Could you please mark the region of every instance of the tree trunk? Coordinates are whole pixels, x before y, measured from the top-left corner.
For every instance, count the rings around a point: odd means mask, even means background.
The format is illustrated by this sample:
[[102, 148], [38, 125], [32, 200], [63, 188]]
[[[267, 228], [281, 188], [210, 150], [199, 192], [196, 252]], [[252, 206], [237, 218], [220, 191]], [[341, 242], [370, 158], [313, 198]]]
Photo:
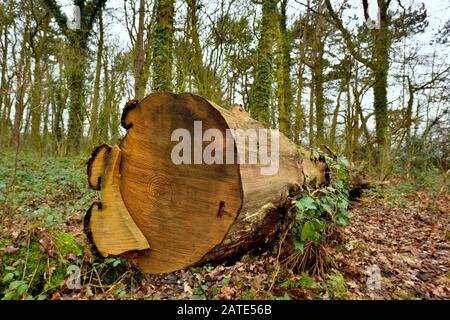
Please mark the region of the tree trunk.
[[[8, 36], [8, 30], [7, 26], [2, 26], [2, 32], [1, 36], [3, 36], [2, 51], [1, 73], [0, 80], [0, 109], [1, 113], [0, 122], [0, 139], [2, 139], [6, 133], [6, 126], [8, 117], [6, 117], [7, 111], [7, 96], [9, 96], [7, 88], [6, 69], [7, 65], [8, 53], [8, 43], [9, 45]], [[0, 42], [2, 41], [0, 38]]]
[[157, 11], [157, 22], [153, 38], [153, 59], [152, 63], [153, 67], [153, 80], [152, 87], [154, 91], [171, 91], [172, 87], [172, 76], [173, 54], [174, 21], [175, 12], [174, 9], [174, 0], [158, 0]]
[[73, 58], [68, 70], [70, 97], [68, 126], [67, 137], [68, 149], [69, 153], [75, 154], [80, 151], [84, 128], [84, 119], [86, 111], [84, 104], [84, 81], [85, 75], [88, 65], [88, 40], [94, 23], [106, 2], [106, 0], [93, 0], [86, 3], [83, 1], [74, 1], [74, 4], [78, 6], [80, 10], [80, 29], [69, 30], [67, 18], [62, 12], [60, 5], [54, 0], [44, 0], [45, 5], [54, 17], [60, 29], [68, 40], [71, 58]]
[[291, 65], [289, 36], [287, 29], [287, 18], [286, 14], [287, 0], [282, 0], [279, 17], [279, 26], [277, 30], [277, 91], [278, 101], [279, 123], [279, 127], [281, 132], [290, 138], [294, 137], [291, 127], [292, 95], [292, 90], [290, 77]]
[[308, 134], [309, 138], [309, 146], [312, 147], [315, 145], [314, 128], [314, 101], [315, 93], [314, 78], [314, 74], [312, 74], [311, 77], [310, 86], [309, 84], [310, 89], [309, 96], [310, 94], [309, 101], [309, 116], [308, 114], [309, 120], [308, 122], [309, 130]]
[[98, 141], [98, 113], [100, 101], [100, 86], [102, 63], [102, 59], [104, 42], [103, 13], [99, 13], [99, 37], [97, 53], [96, 62], [95, 76], [94, 81], [94, 90], [93, 97], [91, 114], [90, 135], [91, 141], [96, 144]]
[[31, 90], [31, 103], [30, 107], [31, 111], [31, 141], [32, 145], [38, 149], [40, 149], [40, 140], [41, 142], [40, 132], [41, 118], [43, 113], [42, 106], [42, 83], [43, 77], [40, 62], [36, 59], [35, 67], [34, 72], [34, 81]]
[[324, 130], [325, 114], [324, 87], [324, 63], [325, 65], [324, 56], [324, 32], [323, 4], [322, 0], [318, 0], [318, 13], [315, 17], [315, 22], [316, 26], [314, 30], [314, 36], [312, 48], [313, 50], [313, 66], [312, 71], [313, 75], [312, 79], [314, 88], [314, 98], [316, 118], [316, 137], [315, 141], [317, 147], [321, 146], [325, 141], [325, 134]]
[[389, 64], [389, 53], [391, 45], [391, 37], [388, 25], [389, 24], [388, 9], [389, 1], [378, 1], [378, 4], [380, 12], [380, 28], [374, 32], [374, 46], [373, 57], [376, 62], [376, 68], [373, 70], [375, 81], [373, 89], [374, 97], [374, 108], [376, 127], [376, 135], [378, 147], [377, 152], [377, 164], [381, 174], [383, 176], [389, 162], [390, 142], [387, 92]]
[[329, 142], [330, 146], [334, 148], [335, 146], [335, 142], [337, 125], [339, 112], [340, 112], [341, 96], [344, 89], [344, 84], [341, 83], [336, 101], [336, 105], [335, 109], [333, 113], [332, 121], [330, 131], [330, 135]]
[[298, 78], [297, 93], [297, 101], [295, 110], [295, 114], [294, 135], [294, 142], [299, 144], [302, 138], [302, 134], [304, 129], [305, 122], [305, 114], [303, 108], [303, 93], [304, 81], [303, 77], [304, 69], [304, 65], [299, 58]]
[[72, 44], [72, 53], [76, 60], [69, 66], [69, 83], [70, 99], [69, 108], [68, 129], [67, 140], [68, 150], [70, 154], [76, 154], [80, 151], [82, 136], [83, 138], [84, 108], [84, 97], [83, 93], [86, 62], [86, 55], [85, 50], [82, 46], [77, 48], [75, 44]]
[[271, 114], [270, 109], [271, 105], [272, 87], [273, 79], [272, 75], [273, 61], [273, 45], [275, 37], [273, 22], [276, 19], [277, 13], [276, 1], [272, 0], [264, 0], [262, 3], [262, 12], [260, 36], [256, 53], [256, 65], [254, 71], [254, 81], [252, 86], [251, 103], [250, 108], [252, 116], [266, 126], [270, 126]]
[[[205, 262], [225, 259], [245, 252], [250, 249], [269, 245], [290, 222], [292, 201], [307, 184], [314, 187], [327, 182], [327, 165], [317, 154], [296, 145], [283, 135], [279, 135], [279, 153], [278, 170], [267, 172], [272, 162], [264, 161], [264, 155], [276, 155], [277, 135], [266, 129], [239, 106], [226, 110], [199, 96], [188, 94], [155, 93], [138, 102], [130, 101], [122, 113], [122, 126], [127, 129], [127, 133], [117, 146], [111, 147], [104, 145], [95, 150], [88, 166], [89, 183], [92, 188], [101, 190], [101, 203], [92, 205], [85, 220], [86, 229], [102, 256], [123, 254], [142, 271], [150, 273], [160, 273], [169, 272]], [[228, 129], [243, 129], [231, 133]], [[252, 141], [252, 129], [256, 136]]]
[[139, 9], [138, 32], [134, 52], [135, 57], [134, 61], [135, 69], [135, 80], [134, 84], [135, 98], [139, 100], [143, 98], [145, 93], [145, 87], [143, 82], [144, 64], [145, 55], [144, 40], [144, 36], [145, 4], [145, 0], [140, 0], [139, 5]]
[[27, 48], [27, 42], [24, 37], [20, 54], [20, 58], [17, 73], [17, 86], [16, 90], [17, 94], [15, 105], [15, 113], [11, 139], [11, 145], [18, 148], [20, 141], [20, 133], [22, 126], [23, 116], [23, 112], [25, 107], [24, 102], [24, 98], [27, 85], [28, 74], [30, 67], [30, 54]]

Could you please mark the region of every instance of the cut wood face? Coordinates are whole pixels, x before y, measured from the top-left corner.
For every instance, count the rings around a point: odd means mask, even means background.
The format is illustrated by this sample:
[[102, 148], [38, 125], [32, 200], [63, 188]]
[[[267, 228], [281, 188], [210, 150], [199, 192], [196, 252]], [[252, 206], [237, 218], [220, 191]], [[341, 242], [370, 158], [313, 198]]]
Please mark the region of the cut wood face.
[[[194, 137], [194, 121], [202, 121], [203, 131], [212, 128], [220, 130], [225, 137], [228, 126], [222, 115], [203, 98], [187, 94], [176, 95], [165, 93], [156, 93], [147, 97], [134, 107], [126, 108], [121, 123], [129, 129], [120, 143], [122, 154], [120, 189], [123, 200], [129, 213], [149, 243], [151, 249], [141, 252], [136, 252], [133, 259], [138, 268], [149, 273], [160, 273], [174, 271], [196, 263], [210, 250], [221, 243], [240, 210], [242, 203], [242, 189], [238, 164], [174, 164], [171, 159], [171, 151], [178, 141], [171, 141], [172, 132], [177, 129], [187, 129]], [[202, 142], [204, 149], [210, 142]], [[224, 143], [223, 154], [227, 151]]]
[[95, 190], [100, 190], [101, 182], [101, 178], [104, 173], [106, 160], [112, 148], [108, 145], [104, 144], [99, 146], [93, 151], [92, 156], [88, 163], [88, 168], [87, 170], [89, 186]]
[[98, 250], [102, 256], [106, 257], [110, 255], [118, 255], [131, 250], [142, 250], [149, 249], [148, 242], [134, 222], [124, 205], [119, 189], [120, 175], [119, 169], [121, 160], [121, 152], [118, 146], [111, 147], [104, 146], [95, 150], [91, 159], [93, 171], [88, 169], [90, 181], [94, 174], [98, 174], [100, 179], [92, 179], [100, 182], [93, 186], [101, 188], [101, 205], [97, 204], [92, 205], [90, 209], [90, 216], [89, 227], [94, 242]]

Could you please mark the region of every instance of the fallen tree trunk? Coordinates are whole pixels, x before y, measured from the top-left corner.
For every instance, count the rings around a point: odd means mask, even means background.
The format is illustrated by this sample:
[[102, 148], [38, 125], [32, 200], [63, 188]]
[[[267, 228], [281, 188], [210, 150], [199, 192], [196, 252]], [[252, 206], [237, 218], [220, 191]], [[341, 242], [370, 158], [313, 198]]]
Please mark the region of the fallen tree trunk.
[[[103, 256], [124, 255], [142, 271], [150, 273], [164, 273], [205, 262], [224, 259], [270, 243], [289, 223], [293, 216], [288, 214], [294, 199], [308, 185], [315, 187], [327, 183], [327, 164], [318, 154], [298, 146], [281, 134], [266, 132], [261, 124], [253, 119], [238, 105], [228, 110], [220, 107], [199, 96], [188, 94], [154, 93], [139, 102], [129, 101], [122, 114], [122, 126], [128, 131], [116, 147], [100, 146], [94, 152], [88, 166], [89, 185], [93, 188], [101, 191], [101, 204], [94, 204], [89, 211], [85, 222], [86, 230]], [[279, 159], [272, 158], [278, 147]]]

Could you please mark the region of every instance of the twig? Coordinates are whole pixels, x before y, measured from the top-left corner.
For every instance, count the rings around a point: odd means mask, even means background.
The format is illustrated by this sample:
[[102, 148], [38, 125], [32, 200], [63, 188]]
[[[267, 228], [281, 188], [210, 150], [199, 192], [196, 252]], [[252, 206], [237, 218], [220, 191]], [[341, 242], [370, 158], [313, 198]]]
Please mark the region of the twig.
[[103, 285], [101, 281], [100, 277], [94, 265], [93, 268], [93, 269], [95, 273], [96, 274], [102, 290], [103, 292], [104, 294], [105, 292], [103, 288]]
[[282, 244], [283, 244], [288, 232], [290, 229], [291, 228], [287, 228], [281, 240], [280, 240], [277, 257], [276, 264], [276, 270], [273, 277], [272, 282], [269, 288], [269, 291], [271, 291], [275, 283], [276, 279], [277, 276], [280, 270], [280, 264], [279, 259], [281, 254]]
[[25, 263], [23, 271], [22, 280], [24, 280], [26, 272], [27, 265], [28, 263], [29, 251], [30, 249], [31, 235], [29, 235], [27, 247], [27, 253], [25, 261]]
[[196, 276], [194, 275], [193, 279], [196, 285], [199, 287], [203, 294], [206, 300], [209, 300], [208, 295], [205, 290], [204, 290], [202, 286], [199, 282]]

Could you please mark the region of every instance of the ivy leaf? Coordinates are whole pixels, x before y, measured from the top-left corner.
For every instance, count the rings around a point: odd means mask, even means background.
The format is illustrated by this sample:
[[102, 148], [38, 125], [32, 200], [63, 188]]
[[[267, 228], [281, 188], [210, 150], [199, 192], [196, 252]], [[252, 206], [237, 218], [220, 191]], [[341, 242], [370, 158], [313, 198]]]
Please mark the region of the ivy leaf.
[[337, 180], [336, 182], [335, 180], [334, 186], [338, 189], [340, 190], [344, 188], [344, 185], [342, 181], [341, 180]]
[[323, 211], [329, 214], [333, 211], [332, 207], [330, 205], [323, 203], [322, 206]]
[[315, 232], [314, 227], [311, 221], [307, 221], [303, 227], [302, 229], [302, 233], [301, 237], [302, 241], [310, 240], [314, 241], [315, 237], [314, 236]]
[[14, 274], [12, 273], [8, 273], [3, 277], [2, 281], [4, 282], [8, 282], [12, 280], [14, 278]]
[[334, 220], [333, 222], [338, 225], [347, 226], [349, 222], [349, 218], [347, 214], [344, 214], [340, 213]]
[[338, 157], [338, 159], [344, 166], [349, 167], [350, 165], [348, 161], [345, 157], [345, 156], [342, 155]]
[[314, 225], [315, 230], [318, 232], [319, 232], [323, 231], [324, 225], [323, 221], [317, 219], [313, 219], [312, 221]]
[[304, 250], [304, 242], [300, 239], [302, 238], [296, 237], [295, 237], [293, 241], [295, 247], [298, 251], [299, 250], [302, 254]]
[[221, 285], [222, 287], [228, 285], [228, 284], [230, 280], [230, 278], [226, 277], [224, 277], [221, 282]]
[[28, 289], [28, 285], [26, 283], [22, 283], [17, 289], [17, 293], [20, 295], [21, 295]]
[[296, 206], [300, 209], [303, 209], [316, 210], [317, 207], [315, 202], [313, 198], [309, 196], [305, 196], [297, 202]]
[[345, 199], [341, 199], [338, 204], [339, 209], [342, 211], [346, 211], [348, 207], [349, 201]]

